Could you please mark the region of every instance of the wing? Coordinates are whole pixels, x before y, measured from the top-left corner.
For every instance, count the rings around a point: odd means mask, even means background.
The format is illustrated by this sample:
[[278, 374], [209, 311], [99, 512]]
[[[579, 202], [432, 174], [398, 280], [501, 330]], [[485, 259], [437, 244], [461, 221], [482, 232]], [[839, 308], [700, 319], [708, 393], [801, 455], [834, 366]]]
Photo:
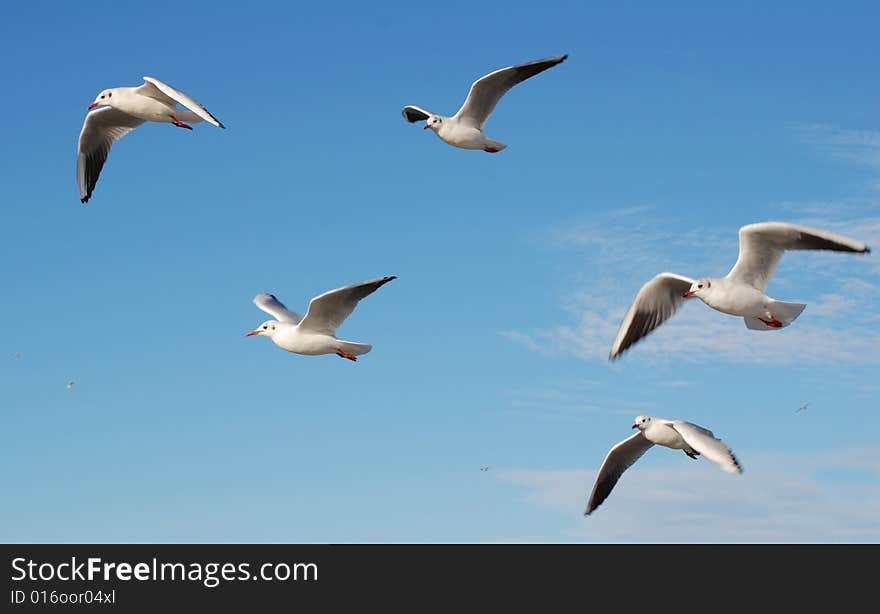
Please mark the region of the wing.
[[157, 79], [146, 76], [144, 77], [145, 84], [135, 89], [137, 93], [154, 98], [172, 106], [178, 103], [182, 105], [206, 121], [220, 128], [226, 127], [217, 119], [200, 103], [186, 94]]
[[334, 336], [337, 328], [354, 309], [360, 300], [376, 291], [380, 287], [396, 278], [396, 276], [388, 276], [340, 288], [326, 292], [312, 299], [307, 312], [299, 325], [301, 330], [306, 330]]
[[78, 140], [77, 180], [81, 202], [86, 203], [90, 198], [113, 144], [145, 121], [110, 107], [102, 107], [87, 114]]
[[585, 515], [590, 515], [607, 498], [625, 470], [638, 460], [654, 444], [646, 439], [640, 430], [628, 438], [614, 446], [607, 455], [598, 473], [597, 478], [585, 510]]
[[634, 344], [647, 335], [674, 314], [684, 299], [683, 295], [690, 287], [694, 280], [683, 276], [671, 273], [661, 273], [643, 285], [622, 321], [609, 354], [609, 359], [614, 360]]
[[723, 470], [732, 473], [742, 473], [742, 468], [733, 453], [720, 439], [716, 438], [712, 432], [702, 427], [685, 421], [675, 420], [668, 424], [677, 431], [692, 449], [721, 466]]
[[412, 123], [428, 119], [433, 114], [428, 111], [419, 107], [411, 105], [408, 105], [403, 108], [403, 115], [406, 120]]
[[258, 308], [274, 317], [277, 320], [283, 322], [290, 322], [297, 325], [303, 318], [296, 313], [289, 310], [272, 294], [257, 294], [252, 301]]
[[552, 67], [564, 61], [568, 54], [530, 62], [497, 70], [477, 80], [472, 85], [467, 98], [453, 118], [467, 122], [482, 130], [491, 113], [502, 96], [515, 85]]
[[739, 232], [739, 258], [726, 277], [747, 283], [764, 292], [785, 250], [824, 250], [866, 253], [871, 250], [864, 243], [827, 231], [781, 222], [764, 222], [743, 226]]

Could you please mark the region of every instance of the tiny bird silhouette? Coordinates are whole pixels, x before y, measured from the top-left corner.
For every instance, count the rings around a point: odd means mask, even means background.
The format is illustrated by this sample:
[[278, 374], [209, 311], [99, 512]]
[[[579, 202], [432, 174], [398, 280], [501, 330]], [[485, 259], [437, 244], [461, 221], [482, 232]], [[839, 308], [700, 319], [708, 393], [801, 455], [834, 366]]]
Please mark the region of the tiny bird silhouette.
[[71, 381], [66, 384], [66, 388], [69, 390], [73, 388], [74, 384], [75, 383]]
[[804, 403], [806, 404], [802, 404], [796, 411], [796, 413], [800, 412], [801, 411], [806, 410], [809, 404], [810, 403]]
[[480, 468], [480, 471], [485, 472], [489, 470], [489, 467], [487, 466], [485, 466]]

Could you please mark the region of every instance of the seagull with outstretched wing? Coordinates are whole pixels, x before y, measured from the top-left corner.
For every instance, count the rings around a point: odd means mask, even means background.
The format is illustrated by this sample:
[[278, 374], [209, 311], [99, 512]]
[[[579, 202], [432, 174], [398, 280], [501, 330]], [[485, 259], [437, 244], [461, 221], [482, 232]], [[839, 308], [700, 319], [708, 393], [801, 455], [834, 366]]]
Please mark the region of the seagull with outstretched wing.
[[499, 69], [482, 77], [473, 83], [465, 102], [453, 117], [444, 117], [417, 106], [409, 105], [403, 108], [403, 117], [411, 123], [426, 121], [424, 129], [431, 129], [445, 142], [458, 148], [480, 150], [496, 154], [508, 145], [486, 138], [483, 131], [485, 124], [501, 97], [514, 86], [564, 61], [568, 57], [567, 54]]
[[[131, 131], [147, 121], [169, 123], [182, 128], [193, 130], [187, 122], [193, 123], [206, 121], [220, 128], [226, 128], [204, 106], [186, 94], [153, 77], [144, 77], [145, 84], [137, 87], [118, 87], [101, 91], [90, 105], [79, 137], [77, 165], [77, 180], [81, 201], [84, 205], [90, 199], [113, 144]], [[178, 108], [178, 104], [186, 108]]]
[[824, 230], [782, 222], [763, 222], [743, 226], [739, 232], [739, 258], [726, 277], [694, 279], [673, 273], [661, 273], [643, 285], [623, 318], [609, 354], [609, 359], [614, 360], [672, 316], [687, 297], [697, 297], [710, 307], [723, 313], [743, 317], [747, 328], [754, 330], [776, 330], [790, 325], [805, 308], [806, 304], [777, 301], [765, 294], [768, 283], [785, 251], [794, 250], [825, 250], [867, 254], [871, 249], [862, 242]]
[[289, 310], [273, 294], [258, 294], [253, 298], [254, 305], [276, 318], [265, 322], [245, 336], [264, 336], [270, 338], [276, 345], [289, 352], [306, 355], [334, 354], [356, 362], [358, 355], [366, 354], [372, 349], [372, 345], [341, 340], [336, 337], [336, 330], [347, 317], [352, 313], [359, 301], [397, 277], [387, 276], [328, 291], [312, 299], [304, 317]]

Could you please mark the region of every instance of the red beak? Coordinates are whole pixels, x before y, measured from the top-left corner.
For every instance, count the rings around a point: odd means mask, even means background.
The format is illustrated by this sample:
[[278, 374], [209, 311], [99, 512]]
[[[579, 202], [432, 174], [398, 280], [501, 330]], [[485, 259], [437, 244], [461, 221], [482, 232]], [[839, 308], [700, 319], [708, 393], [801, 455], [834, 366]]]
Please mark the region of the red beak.
[[253, 330], [247, 333], [246, 332], [246, 336], [251, 336], [260, 334], [260, 331], [258, 330]]
[[631, 428], [638, 428], [638, 424], [633, 424]]
[[98, 104], [97, 102], [96, 102], [92, 102], [88, 107], [89, 111], [99, 105]]
[[427, 124], [422, 128], [424, 129], [428, 129], [431, 127]]
[[694, 295], [696, 293], [688, 289], [688, 291], [687, 291], [683, 293], [683, 297], [690, 297]]

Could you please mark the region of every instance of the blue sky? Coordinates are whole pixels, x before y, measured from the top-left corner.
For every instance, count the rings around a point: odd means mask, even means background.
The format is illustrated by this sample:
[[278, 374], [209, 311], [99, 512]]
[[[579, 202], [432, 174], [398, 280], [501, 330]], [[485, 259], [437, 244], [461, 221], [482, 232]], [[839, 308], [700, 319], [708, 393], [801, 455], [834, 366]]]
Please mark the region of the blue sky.
[[[736, 258], [736, 232], [743, 224], [776, 219], [819, 226], [880, 246], [880, 85], [876, 3], [740, 3], [736, 6], [632, 3], [446, 3], [436, 6], [153, 3], [148, 13], [112, 3], [4, 5], [0, 44], [6, 88], [0, 102], [7, 145], [0, 153], [6, 190], [0, 227], [1, 320], [0, 407], [2, 414], [0, 540], [15, 542], [702, 542], [880, 542], [880, 448], [877, 444], [880, 349], [880, 266], [875, 255], [786, 254], [768, 290], [776, 298], [809, 304], [794, 326], [762, 335], [695, 302], [613, 365], [605, 359], [619, 321], [641, 284], [659, 271], [723, 276]], [[199, 124], [192, 133], [166, 125], [144, 125], [115, 145], [90, 203], [80, 206], [75, 183], [75, 148], [87, 105], [102, 88], [139, 84], [143, 75], [156, 76], [202, 101], [229, 129]], [[245, 333], [266, 318], [250, 301], [257, 292], [272, 292], [295, 311], [324, 290], [383, 275], [400, 277], [365, 300], [339, 330], [340, 337], [375, 345], [359, 362], [293, 355]], [[739, 477], [663, 448], [647, 453], [589, 519], [580, 514], [608, 447], [629, 435], [632, 417], [642, 413], [685, 419], [710, 428], [733, 448], [746, 471]], [[453, 149], [399, 115], [405, 103], [454, 114], [473, 80], [498, 67], [562, 53], [570, 59], [512, 90], [499, 104], [485, 132], [510, 146], [498, 155]]]

